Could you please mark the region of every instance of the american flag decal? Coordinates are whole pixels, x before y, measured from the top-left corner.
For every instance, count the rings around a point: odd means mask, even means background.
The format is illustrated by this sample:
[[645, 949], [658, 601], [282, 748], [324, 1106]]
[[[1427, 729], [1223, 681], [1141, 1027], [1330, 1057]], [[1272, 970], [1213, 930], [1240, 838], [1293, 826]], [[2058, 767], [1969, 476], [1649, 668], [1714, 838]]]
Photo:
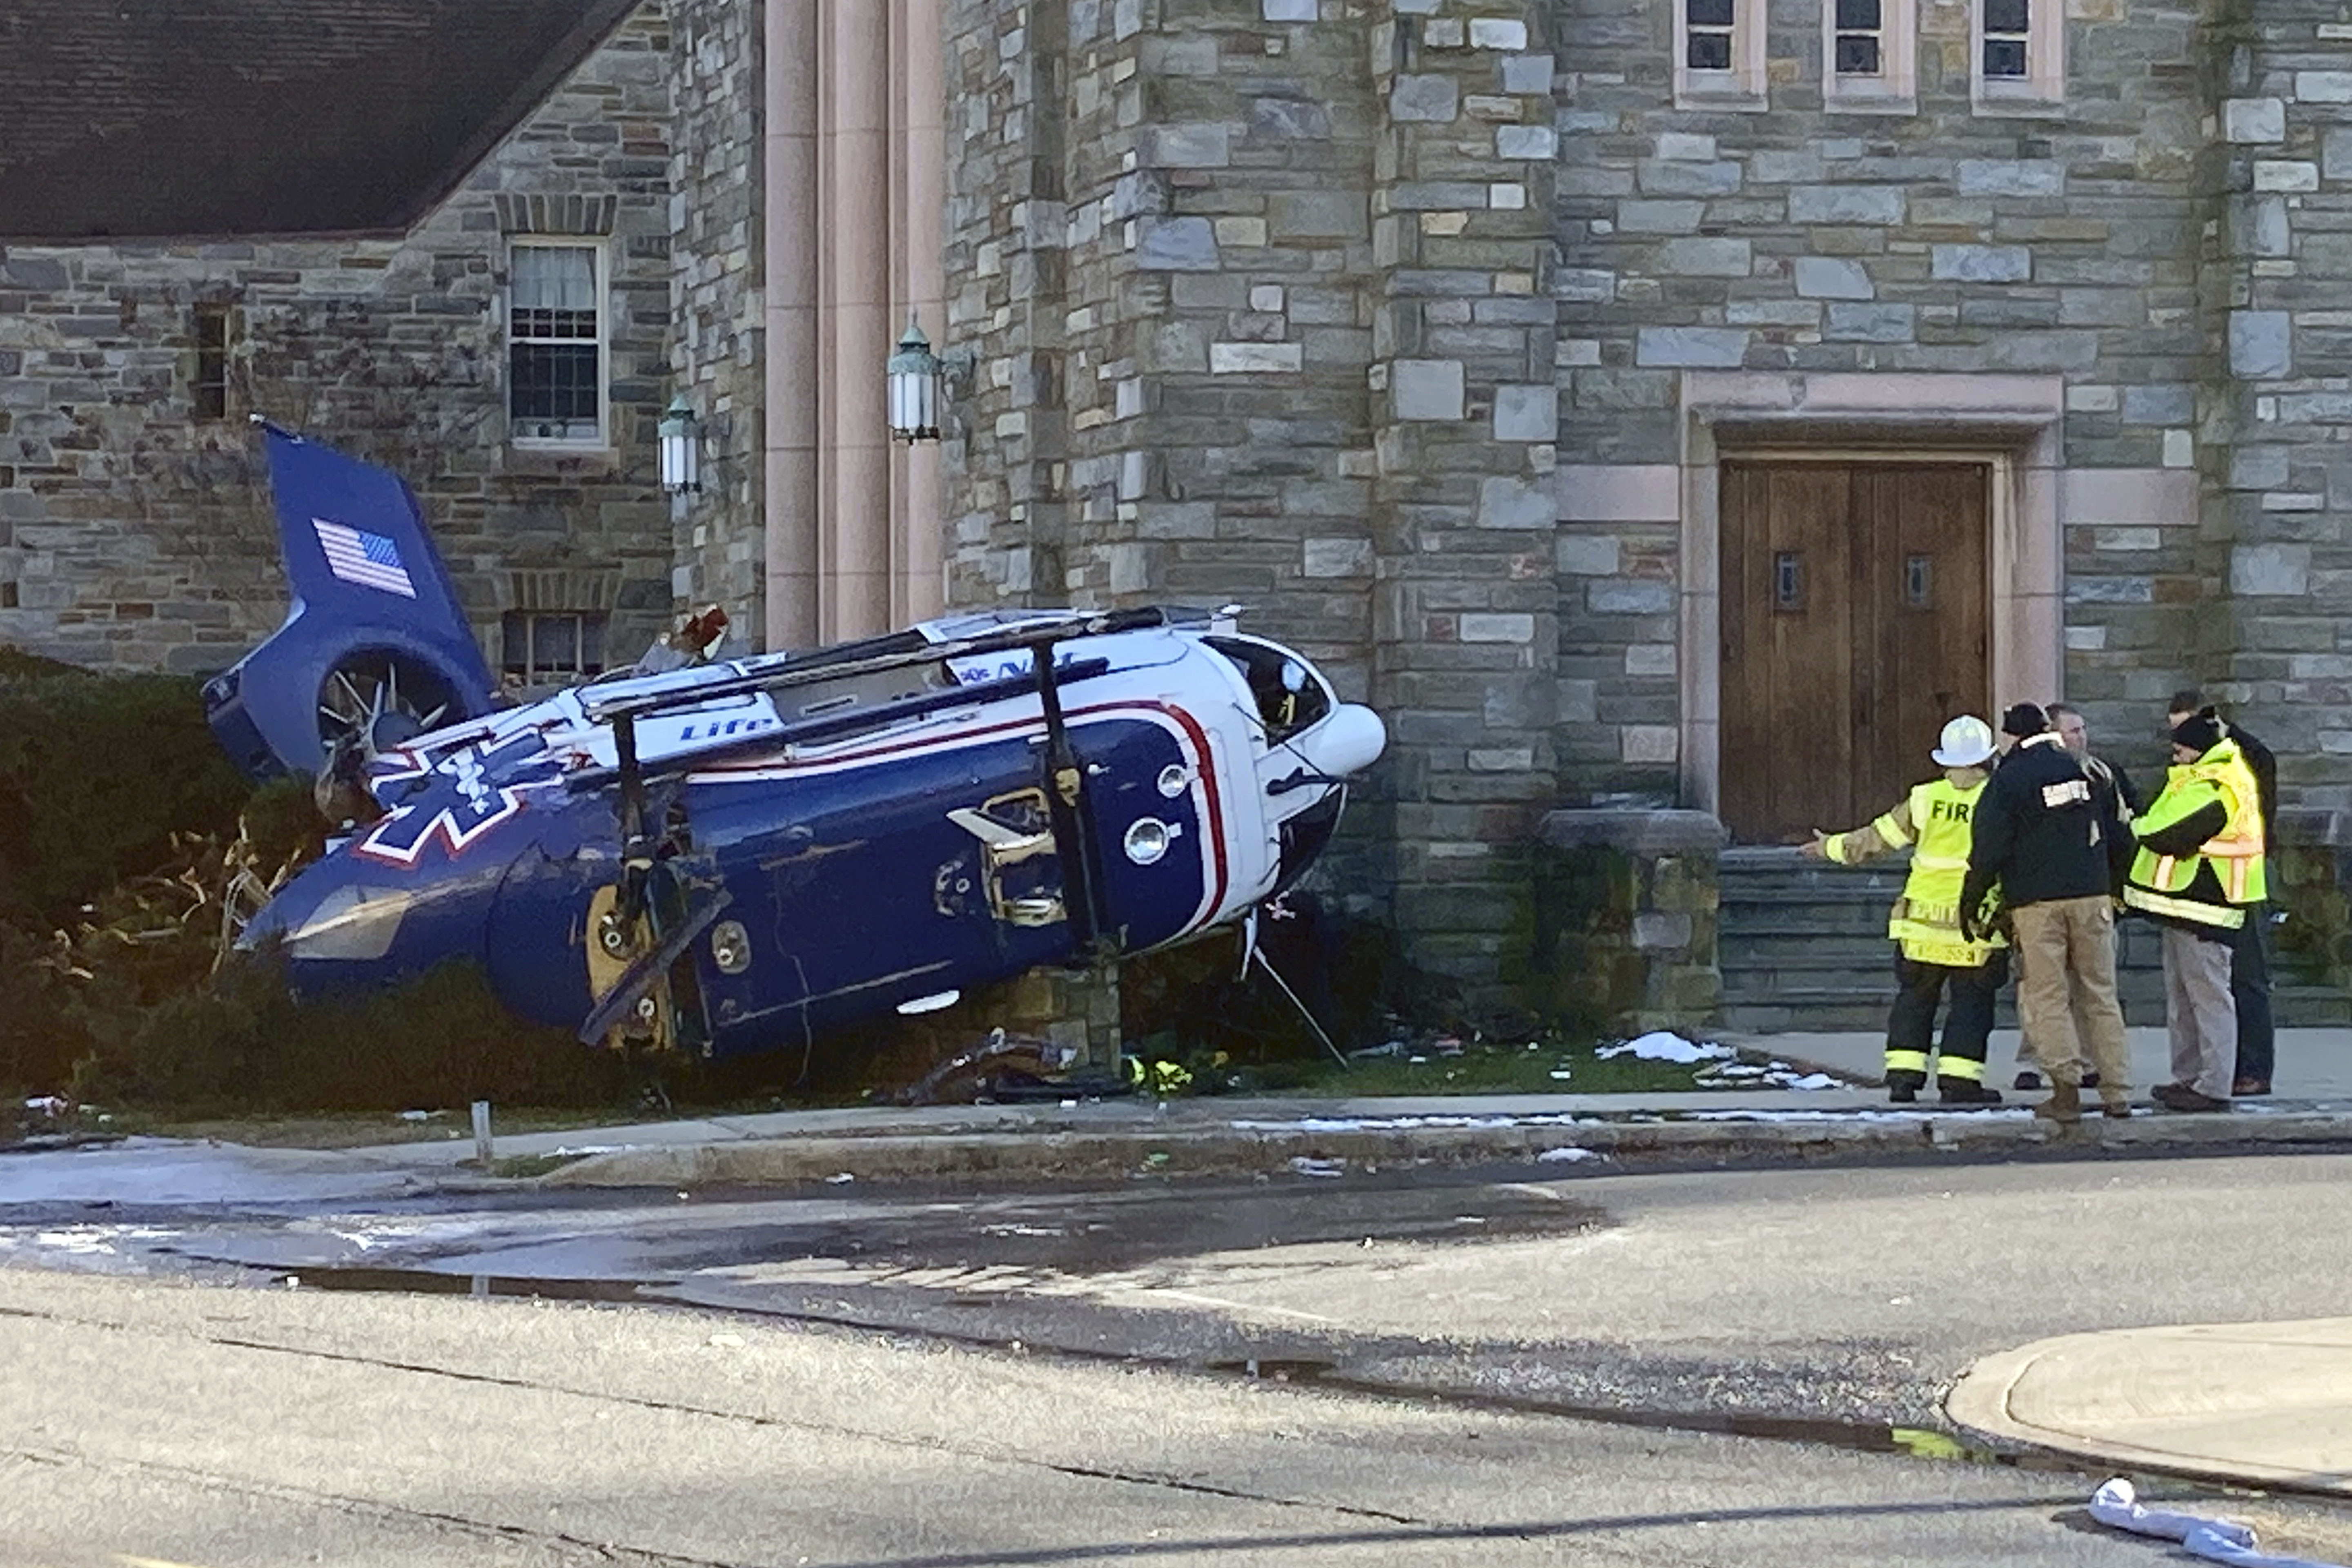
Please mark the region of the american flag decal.
[[337, 578], [373, 589], [415, 599], [415, 590], [393, 539], [315, 517], [312, 523], [331, 571]]

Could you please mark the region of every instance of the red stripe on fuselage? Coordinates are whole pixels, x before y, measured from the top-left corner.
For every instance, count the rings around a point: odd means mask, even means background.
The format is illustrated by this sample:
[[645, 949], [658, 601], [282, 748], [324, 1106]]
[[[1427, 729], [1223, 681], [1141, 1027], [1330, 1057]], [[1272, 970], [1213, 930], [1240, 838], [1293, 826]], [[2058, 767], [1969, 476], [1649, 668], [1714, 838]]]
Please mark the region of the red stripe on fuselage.
[[[1181, 728], [1196, 754], [1196, 770], [1205, 791], [1208, 837], [1213, 847], [1213, 887], [1204, 909], [1180, 935], [1199, 929], [1222, 908], [1230, 880], [1220, 789], [1207, 732], [1187, 710], [1162, 701], [1137, 700], [1074, 709], [1067, 714], [1072, 720], [1138, 709], [1167, 715]], [[950, 733], [910, 738], [859, 751], [821, 757], [788, 758], [717, 765], [690, 771], [688, 782], [730, 773], [789, 770], [810, 771], [877, 759], [909, 751], [947, 748], [1008, 731], [1042, 731], [1045, 721], [1041, 719], [1009, 721]]]

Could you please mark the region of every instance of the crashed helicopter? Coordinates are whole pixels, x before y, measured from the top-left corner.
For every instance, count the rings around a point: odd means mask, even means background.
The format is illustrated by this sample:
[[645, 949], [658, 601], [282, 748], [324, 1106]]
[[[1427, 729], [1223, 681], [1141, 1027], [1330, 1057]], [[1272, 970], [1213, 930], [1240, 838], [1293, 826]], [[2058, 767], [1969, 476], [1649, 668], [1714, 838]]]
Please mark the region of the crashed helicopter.
[[292, 605], [279, 629], [205, 688], [216, 739], [252, 777], [314, 773], [356, 805], [328, 850], [257, 910], [237, 944], [277, 947], [303, 992], [373, 987], [453, 958], [474, 961], [511, 1011], [598, 1044], [719, 1058], [809, 1045], [828, 1027], [875, 1014], [923, 1012], [1035, 966], [1079, 964], [1164, 947], [1242, 921], [1297, 880], [1332, 837], [1348, 786], [1385, 748], [1384, 726], [1292, 649], [1238, 631], [1231, 615], [1167, 609], [997, 611], [948, 617], [840, 646], [686, 663], [666, 644], [642, 663], [530, 701], [501, 700], [410, 489], [395, 475], [279, 428], [263, 426]]

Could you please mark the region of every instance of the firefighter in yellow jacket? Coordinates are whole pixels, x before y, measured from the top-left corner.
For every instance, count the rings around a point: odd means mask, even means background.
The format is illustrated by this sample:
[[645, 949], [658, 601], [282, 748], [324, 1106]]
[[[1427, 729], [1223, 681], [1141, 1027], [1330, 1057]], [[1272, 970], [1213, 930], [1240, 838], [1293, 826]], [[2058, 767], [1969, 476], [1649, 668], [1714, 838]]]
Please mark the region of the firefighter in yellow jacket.
[[1990, 931], [1971, 941], [1961, 932], [1958, 904], [1970, 853], [1973, 810], [1990, 775], [1996, 742], [1990, 724], [1971, 715], [1946, 723], [1932, 758], [1945, 771], [1942, 778], [1913, 787], [1904, 801], [1866, 827], [1833, 836], [1821, 833], [1801, 850], [1805, 856], [1851, 865], [1910, 847], [1914, 855], [1904, 890], [1891, 911], [1887, 934], [1897, 945], [1895, 967], [1899, 988], [1889, 1016], [1885, 1076], [1892, 1101], [1913, 1102], [1929, 1077], [1936, 1010], [1948, 985], [1950, 996], [1935, 1076], [1940, 1102], [1950, 1104], [1999, 1104], [2001, 1095], [1983, 1082], [1996, 994], [2008, 975], [2006, 940]]
[[2123, 892], [2126, 906], [2155, 919], [2162, 928], [2168, 1024], [2174, 1080], [2151, 1091], [2159, 1103], [2177, 1111], [2211, 1111], [2230, 1109], [2237, 1049], [2237, 1016], [2231, 994], [2232, 946], [2240, 929], [2266, 898], [2266, 836], [2255, 775], [2226, 724], [2209, 708], [2186, 719], [2171, 731], [2174, 762], [2159, 796], [2132, 823], [2138, 847]]

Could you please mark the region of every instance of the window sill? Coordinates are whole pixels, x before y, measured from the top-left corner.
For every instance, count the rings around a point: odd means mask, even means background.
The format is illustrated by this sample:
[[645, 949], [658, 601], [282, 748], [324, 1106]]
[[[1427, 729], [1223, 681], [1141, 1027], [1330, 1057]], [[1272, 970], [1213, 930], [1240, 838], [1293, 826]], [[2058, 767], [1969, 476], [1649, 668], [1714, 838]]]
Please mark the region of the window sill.
[[622, 468], [620, 454], [607, 444], [569, 443], [517, 439], [509, 445], [503, 466], [509, 476], [562, 478], [618, 475]]
[[1685, 79], [1676, 81], [1674, 104], [1678, 110], [1723, 112], [1764, 112], [1769, 109], [1768, 93], [1762, 86], [1748, 87], [1728, 79], [1712, 80]]

